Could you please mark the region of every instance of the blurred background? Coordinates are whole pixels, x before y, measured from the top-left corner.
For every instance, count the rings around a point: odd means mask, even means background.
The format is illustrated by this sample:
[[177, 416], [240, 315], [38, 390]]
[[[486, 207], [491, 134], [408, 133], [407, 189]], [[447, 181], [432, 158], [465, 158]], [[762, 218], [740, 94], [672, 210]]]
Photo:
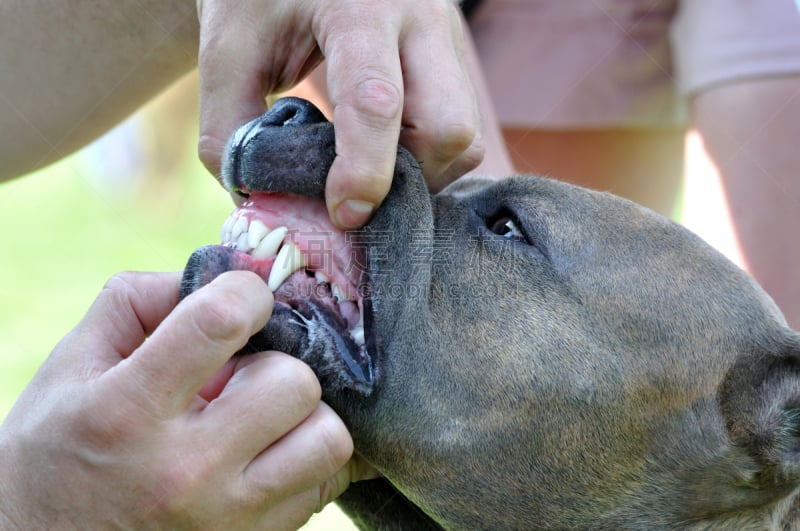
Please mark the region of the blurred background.
[[[59, 340], [75, 326], [110, 276], [124, 270], [172, 271], [182, 269], [194, 248], [219, 241], [220, 226], [234, 208], [229, 196], [197, 160], [197, 74], [190, 75], [103, 137], [73, 155], [41, 171], [0, 185], [0, 225], [3, 229], [0, 274], [0, 421], [4, 418], [29, 379]], [[308, 531], [355, 529], [336, 507], [330, 506], [303, 528]]]

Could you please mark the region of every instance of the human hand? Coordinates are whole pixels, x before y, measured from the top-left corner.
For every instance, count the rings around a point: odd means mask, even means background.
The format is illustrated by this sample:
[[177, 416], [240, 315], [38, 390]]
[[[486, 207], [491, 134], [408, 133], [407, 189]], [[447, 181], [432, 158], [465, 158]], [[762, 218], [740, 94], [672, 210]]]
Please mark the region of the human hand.
[[418, 158], [429, 183], [435, 190], [477, 165], [483, 156], [479, 111], [463, 55], [464, 40], [458, 8], [452, 0], [384, 0], [367, 2], [363, 0], [249, 0], [233, 3], [217, 0], [197, 0], [201, 24], [199, 63], [200, 75], [200, 157], [213, 173], [218, 174], [224, 146], [236, 127], [265, 112], [265, 95], [295, 85], [325, 57], [328, 74], [327, 82], [336, 132], [336, 156], [326, 184], [326, 203], [334, 223], [345, 229], [362, 225], [390, 189], [398, 140]]
[[250, 272], [228, 272], [178, 304], [179, 274], [125, 273], [110, 280], [78, 326], [59, 343], [23, 393], [0, 429], [0, 528], [39, 529], [83, 528], [245, 528], [296, 529], [315, 511], [338, 495], [367, 469], [351, 458], [352, 441], [340, 419], [320, 399], [320, 387], [310, 367], [282, 353], [270, 352], [229, 359], [270, 318], [273, 296], [262, 280]]

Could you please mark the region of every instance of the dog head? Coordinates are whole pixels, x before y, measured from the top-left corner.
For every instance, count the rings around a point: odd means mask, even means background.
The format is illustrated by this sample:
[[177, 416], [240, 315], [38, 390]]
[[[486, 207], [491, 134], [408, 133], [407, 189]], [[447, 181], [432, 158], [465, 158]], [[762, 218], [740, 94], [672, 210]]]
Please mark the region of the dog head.
[[[325, 177], [335, 155], [333, 127], [314, 108], [299, 100], [281, 100], [263, 117], [242, 127], [231, 140], [224, 170], [226, 186], [248, 196], [223, 229], [224, 245], [198, 249], [187, 264], [183, 286], [185, 296], [227, 269], [252, 269], [273, 285], [276, 301], [272, 320], [249, 344], [250, 350], [280, 349], [307, 361], [320, 377], [324, 396], [350, 427], [357, 449], [416, 510], [415, 519], [447, 528], [516, 528], [641, 527], [721, 524], [745, 528], [781, 518], [800, 479], [800, 337], [787, 327], [775, 305], [749, 277], [687, 230], [629, 201], [542, 178], [521, 176], [498, 181], [466, 178], [430, 197], [417, 161], [400, 147], [393, 183], [387, 199], [362, 230], [344, 233], [332, 228], [322, 201]], [[344, 498], [366, 522], [378, 523], [382, 516], [369, 513], [369, 487]], [[264, 227], [279, 234], [283, 249], [274, 256], [274, 244], [261, 251]]]

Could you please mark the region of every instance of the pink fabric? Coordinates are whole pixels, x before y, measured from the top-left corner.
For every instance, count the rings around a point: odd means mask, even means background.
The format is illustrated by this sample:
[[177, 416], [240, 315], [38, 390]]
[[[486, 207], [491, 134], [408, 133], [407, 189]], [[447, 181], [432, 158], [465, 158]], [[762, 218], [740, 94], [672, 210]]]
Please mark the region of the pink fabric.
[[501, 123], [505, 126], [546, 129], [618, 127], [653, 127], [683, 125], [687, 117], [686, 96], [712, 85], [750, 77], [800, 73], [800, 15], [792, 0], [486, 0], [471, 19], [473, 35]]

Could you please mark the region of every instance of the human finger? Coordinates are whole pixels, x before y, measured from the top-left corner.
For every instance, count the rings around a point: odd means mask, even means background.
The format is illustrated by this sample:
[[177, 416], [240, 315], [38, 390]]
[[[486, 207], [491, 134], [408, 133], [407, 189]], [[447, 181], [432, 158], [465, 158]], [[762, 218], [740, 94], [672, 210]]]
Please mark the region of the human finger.
[[305, 523], [311, 515], [318, 512], [345, 492], [352, 482], [380, 477], [380, 474], [358, 457], [354, 456], [340, 469], [332, 476], [322, 483], [290, 497], [271, 507], [269, 511], [261, 517], [260, 521], [256, 528], [261, 529], [283, 529], [292, 530], [296, 529]]
[[164, 320], [151, 336], [127, 359], [114, 368], [118, 378], [118, 384], [134, 390], [144, 399], [164, 407], [165, 414], [182, 412], [209, 378], [236, 352], [242, 348], [250, 337], [265, 325], [272, 311], [273, 298], [271, 292], [261, 278], [249, 271], [231, 271], [222, 274], [207, 285], [185, 298]]
[[109, 279], [83, 318], [65, 340], [72, 345], [75, 340], [80, 342], [80, 347], [74, 344], [72, 348], [56, 348], [60, 356], [67, 356], [69, 364], [76, 365], [73, 356], [80, 356], [81, 360], [92, 364], [92, 369], [101, 373], [118, 363], [122, 359], [130, 355], [176, 306], [179, 295], [180, 272], [164, 273], [122, 272]]
[[415, 19], [413, 24], [409, 24], [401, 44], [405, 85], [405, 102], [403, 114], [403, 127], [399, 142], [415, 155], [431, 188], [437, 189], [478, 165], [483, 156], [479, 109], [464, 58], [464, 36], [457, 7], [451, 2], [431, 2], [424, 18]]
[[321, 401], [311, 414], [301, 423], [253, 460], [244, 471], [242, 486], [250, 492], [261, 492], [268, 496], [278, 492], [282, 497], [295, 495], [312, 488], [321, 486], [347, 463], [353, 452], [352, 440], [343, 422], [329, 406]]
[[266, 5], [262, 2], [230, 2], [206, 0], [200, 12], [201, 29], [198, 62], [200, 77], [200, 136], [198, 146], [199, 157], [214, 176], [219, 176], [221, 161], [228, 140], [237, 127], [263, 113], [266, 109], [265, 95], [293, 85], [323, 59], [310, 28], [310, 18], [299, 2], [293, 10], [287, 10], [279, 2]]
[[393, 174], [403, 106], [403, 80], [398, 48], [401, 14], [398, 9], [387, 9], [383, 3], [333, 2], [324, 7], [319, 19], [325, 21], [318, 34], [319, 42], [328, 63], [328, 89], [333, 111], [333, 121], [336, 131], [336, 157], [329, 172], [325, 193], [327, 206], [333, 222], [343, 229], [355, 228], [363, 224], [388, 193]]
[[[200, 88], [198, 156], [213, 175], [219, 176], [222, 155], [228, 140], [235, 129], [265, 111], [264, 89], [258, 76], [253, 75], [260, 60], [258, 48], [251, 43], [259, 42], [251, 24], [239, 24], [236, 31], [225, 31], [223, 27], [233, 19], [238, 19], [232, 6], [225, 6], [224, 2], [206, 2], [200, 14], [201, 33], [198, 60]], [[241, 45], [249, 41], [251, 45]]]
[[237, 358], [232, 375], [219, 395], [198, 413], [203, 431], [234, 460], [248, 463], [264, 450], [293, 429], [311, 415], [320, 402], [321, 392], [319, 382], [310, 367], [301, 361], [286, 354], [278, 352], [262, 352]]

